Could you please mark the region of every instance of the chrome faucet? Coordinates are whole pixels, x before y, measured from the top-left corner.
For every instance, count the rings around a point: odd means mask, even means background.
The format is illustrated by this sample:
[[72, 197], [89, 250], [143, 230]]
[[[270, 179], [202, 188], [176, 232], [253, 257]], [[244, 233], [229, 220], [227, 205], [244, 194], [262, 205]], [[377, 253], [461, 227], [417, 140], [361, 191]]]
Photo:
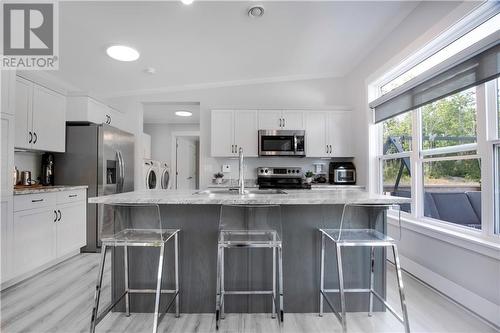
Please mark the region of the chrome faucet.
[[239, 179], [238, 183], [239, 187], [239, 194], [241, 195], [245, 194], [244, 183], [244, 162], [243, 149], [241, 146], [239, 149]]

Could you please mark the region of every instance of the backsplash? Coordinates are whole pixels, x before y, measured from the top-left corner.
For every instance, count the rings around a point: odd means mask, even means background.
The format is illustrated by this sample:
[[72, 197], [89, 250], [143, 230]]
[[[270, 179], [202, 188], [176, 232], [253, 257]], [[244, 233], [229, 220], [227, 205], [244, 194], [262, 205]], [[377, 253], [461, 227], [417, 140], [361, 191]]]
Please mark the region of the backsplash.
[[31, 171], [32, 177], [33, 180], [37, 180], [41, 175], [41, 164], [42, 152], [14, 152], [14, 164], [20, 172], [23, 171]]

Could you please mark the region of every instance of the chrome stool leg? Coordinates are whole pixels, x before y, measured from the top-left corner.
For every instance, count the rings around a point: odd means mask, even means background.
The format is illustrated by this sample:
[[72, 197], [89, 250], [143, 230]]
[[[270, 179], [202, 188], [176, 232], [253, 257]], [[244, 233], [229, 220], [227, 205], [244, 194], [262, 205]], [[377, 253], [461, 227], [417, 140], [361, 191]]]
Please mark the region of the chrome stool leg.
[[217, 266], [216, 297], [216, 328], [218, 331], [220, 319], [220, 311], [221, 291], [220, 285], [221, 283], [220, 279], [221, 275], [221, 246], [218, 246], [217, 261]]
[[273, 255], [272, 266], [273, 264], [272, 273], [273, 282], [272, 293], [272, 317], [273, 319], [276, 318], [276, 249], [277, 248], [273, 247], [272, 252], [273, 252], [272, 257]]
[[160, 252], [158, 268], [157, 280], [157, 284], [155, 296], [155, 305], [154, 316], [153, 329], [153, 333], [157, 333], [158, 328], [159, 312], [160, 299], [161, 293], [162, 271], [163, 267], [164, 251], [164, 245], [163, 243], [160, 247]]
[[369, 311], [368, 316], [372, 317], [373, 309], [373, 300], [374, 282], [374, 278], [375, 258], [375, 247], [371, 246], [370, 249], [370, 279], [369, 306]]
[[129, 284], [129, 280], [128, 259], [128, 246], [126, 245], [122, 248], [124, 248], [124, 270], [125, 290], [126, 294], [125, 296], [126, 316], [130, 316], [130, 303]]
[[91, 320], [90, 333], [94, 333], [95, 331], [96, 322], [98, 313], [98, 307], [100, 298], [102, 283], [103, 274], [105, 262], [106, 254], [106, 245], [102, 245], [101, 252], [101, 260], [97, 279], [95, 292], [94, 299], [94, 306], [92, 310]]
[[283, 296], [283, 277], [282, 250], [282, 246], [278, 246], [278, 253], [279, 259], [278, 257], [278, 262], [279, 268], [278, 266], [279, 284], [279, 303], [280, 319], [282, 323], [284, 320]]
[[321, 233], [321, 249], [320, 270], [320, 282], [319, 303], [319, 317], [323, 316], [324, 308], [323, 291], [324, 293], [324, 279], [325, 251], [325, 237], [323, 233]]
[[409, 323], [406, 303], [404, 291], [404, 287], [402, 278], [402, 274], [400, 265], [398, 252], [397, 247], [394, 243], [392, 246], [396, 271], [401, 305], [404, 323], [403, 324], [405, 328], [405, 333], [410, 333], [410, 328]]
[[221, 294], [220, 315], [220, 319], [225, 319], [225, 285], [224, 287], [225, 279], [225, 256], [224, 258], [225, 253], [225, 249], [226, 248], [222, 247], [221, 252]]
[[347, 330], [346, 316], [345, 295], [344, 286], [343, 269], [342, 262], [341, 247], [337, 242], [336, 246], [337, 256], [337, 267], [339, 283], [340, 302], [341, 304], [341, 317], [342, 331], [345, 333]]
[[178, 233], [176, 233], [174, 237], [174, 243], [175, 241], [174, 247], [175, 255], [174, 253], [175, 259], [175, 296], [173, 296], [177, 299], [175, 301], [176, 317], [179, 318], [180, 316], [179, 297], [180, 299], [179, 290], [179, 248]]

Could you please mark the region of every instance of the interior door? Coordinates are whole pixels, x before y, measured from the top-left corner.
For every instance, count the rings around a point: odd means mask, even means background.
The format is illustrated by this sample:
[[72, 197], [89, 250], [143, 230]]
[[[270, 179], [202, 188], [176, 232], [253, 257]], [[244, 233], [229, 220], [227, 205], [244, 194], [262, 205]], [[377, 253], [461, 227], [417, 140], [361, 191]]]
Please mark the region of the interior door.
[[66, 101], [64, 96], [58, 93], [35, 84], [33, 90], [33, 126], [34, 138], [32, 148], [39, 150], [58, 152], [65, 152], [65, 137]]
[[258, 115], [258, 129], [268, 130], [272, 130], [281, 129], [283, 124], [282, 117], [282, 111], [280, 110], [259, 110]]
[[192, 190], [196, 189], [196, 177], [197, 179], [196, 170], [197, 152], [196, 143], [193, 139], [185, 138], [179, 137], [181, 138], [177, 138], [177, 143], [176, 166], [177, 170], [176, 175], [176, 188], [179, 189]]
[[31, 147], [31, 142], [33, 138], [31, 132], [31, 141], [30, 138], [30, 133], [32, 130], [32, 96], [32, 91], [33, 83], [18, 77], [16, 77], [15, 94], [15, 147], [30, 149]]
[[327, 128], [328, 112], [322, 111], [309, 111], [305, 112], [306, 124], [306, 157], [327, 157], [329, 156], [327, 144]]
[[234, 132], [236, 148], [238, 153], [239, 148], [243, 148], [244, 156], [251, 157], [258, 157], [258, 132], [257, 123], [258, 115], [256, 110], [239, 110], [234, 112]]
[[304, 122], [303, 111], [283, 111], [283, 129], [290, 130], [303, 130], [304, 128]]

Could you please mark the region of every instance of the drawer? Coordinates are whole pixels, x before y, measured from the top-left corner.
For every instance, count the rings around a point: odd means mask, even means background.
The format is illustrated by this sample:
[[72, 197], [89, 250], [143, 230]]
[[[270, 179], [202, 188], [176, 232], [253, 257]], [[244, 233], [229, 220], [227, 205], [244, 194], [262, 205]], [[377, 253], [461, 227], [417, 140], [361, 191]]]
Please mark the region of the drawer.
[[80, 189], [76, 190], [72, 190], [57, 192], [57, 204], [61, 204], [74, 202], [79, 201], [85, 201], [86, 199], [86, 189]]
[[41, 193], [39, 194], [34, 194], [18, 195], [14, 196], [14, 211], [20, 211], [52, 206], [56, 204], [56, 193]]

